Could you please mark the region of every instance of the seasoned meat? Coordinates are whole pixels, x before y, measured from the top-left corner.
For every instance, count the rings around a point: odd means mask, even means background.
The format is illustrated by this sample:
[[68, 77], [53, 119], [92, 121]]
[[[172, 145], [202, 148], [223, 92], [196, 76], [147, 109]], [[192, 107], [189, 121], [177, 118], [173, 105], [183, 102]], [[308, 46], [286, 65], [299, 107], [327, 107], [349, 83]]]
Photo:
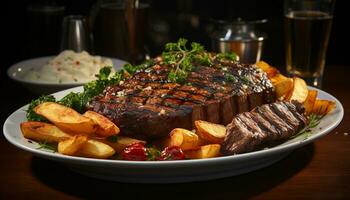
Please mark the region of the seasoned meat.
[[[195, 65], [186, 80], [185, 84], [172, 83], [168, 82], [167, 78], [170, 68], [159, 63], [150, 68], [136, 72], [133, 76], [116, 85], [111, 86], [105, 89], [104, 93], [94, 98], [88, 105], [88, 109], [95, 111], [107, 117], [119, 126], [123, 134], [131, 135], [140, 138], [147, 138], [163, 136], [167, 134], [174, 128], [181, 128], [192, 129], [195, 120], [205, 120], [215, 123], [228, 124], [236, 114], [250, 110], [259, 105], [275, 101], [275, 97], [274, 88], [264, 72], [253, 65], [243, 65], [236, 62], [232, 62], [223, 68], [222, 65], [207, 67]], [[227, 78], [227, 73], [232, 77], [229, 81]]]
[[277, 103], [267, 104], [257, 107], [251, 111], [242, 113], [234, 117], [231, 123], [227, 126], [227, 130], [223, 145], [221, 150], [224, 155], [230, 155], [253, 151], [275, 143], [285, 141], [305, 127], [307, 123], [302, 106], [296, 103], [284, 102], [275, 102]]

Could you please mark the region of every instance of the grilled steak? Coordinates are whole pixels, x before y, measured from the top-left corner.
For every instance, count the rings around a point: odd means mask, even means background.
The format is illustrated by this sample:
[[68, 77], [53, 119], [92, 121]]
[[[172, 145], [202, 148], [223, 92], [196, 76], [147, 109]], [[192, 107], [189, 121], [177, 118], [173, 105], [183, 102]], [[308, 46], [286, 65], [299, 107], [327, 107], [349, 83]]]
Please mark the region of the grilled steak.
[[227, 126], [227, 130], [223, 145], [221, 150], [224, 155], [230, 155], [253, 151], [279, 142], [283, 142], [298, 132], [306, 126], [307, 121], [304, 115], [303, 116], [304, 111], [300, 104], [285, 102], [275, 102], [277, 103], [268, 104], [255, 108], [250, 112], [246, 112], [239, 114], [233, 118], [232, 122]]
[[243, 65], [236, 62], [227, 62], [225, 63], [216, 63], [216, 65], [209, 67], [198, 65], [194, 65], [184, 84], [170, 83], [167, 78], [171, 67], [159, 63], [147, 69], [138, 71], [131, 77], [123, 81], [119, 84], [106, 88], [103, 94], [95, 97], [88, 105], [88, 109], [99, 113], [107, 117], [119, 126], [124, 134], [139, 138], [147, 138], [163, 136], [167, 134], [174, 128], [181, 128], [192, 129], [194, 121], [200, 119], [215, 123], [227, 124], [230, 123], [235, 114], [248, 111], [257, 106], [275, 101], [275, 97], [274, 88], [264, 72], [253, 65]]

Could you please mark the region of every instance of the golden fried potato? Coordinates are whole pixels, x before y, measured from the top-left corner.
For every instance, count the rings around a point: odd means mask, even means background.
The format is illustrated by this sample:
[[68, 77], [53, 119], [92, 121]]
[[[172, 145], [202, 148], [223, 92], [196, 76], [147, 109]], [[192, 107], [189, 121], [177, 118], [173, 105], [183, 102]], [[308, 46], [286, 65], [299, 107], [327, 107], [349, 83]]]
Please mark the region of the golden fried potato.
[[315, 103], [317, 97], [318, 91], [314, 90], [309, 90], [308, 95], [304, 103], [305, 112], [306, 114], [310, 114], [312, 110]]
[[221, 144], [224, 140], [226, 133], [226, 127], [222, 125], [209, 122], [200, 120], [196, 120], [195, 122], [195, 126], [197, 130], [196, 133], [197, 133], [199, 137], [212, 143]]
[[281, 74], [277, 74], [277, 75], [273, 77], [270, 79], [272, 83], [275, 88], [276, 93], [276, 97], [279, 98], [286, 96], [292, 89], [293, 87], [293, 79], [291, 78], [286, 77]]
[[116, 137], [115, 141], [110, 140], [106, 139], [102, 140], [98, 140], [112, 147], [117, 153], [121, 153], [125, 148], [125, 147], [134, 143], [138, 143], [140, 142], [145, 144], [147, 142], [145, 141], [136, 139], [128, 137], [122, 136], [116, 136]]
[[34, 108], [34, 111], [38, 114], [44, 117], [54, 124], [59, 128], [69, 133], [80, 134], [90, 134], [95, 132], [98, 126], [92, 119], [86, 117], [81, 115], [74, 110], [70, 108], [56, 103], [50, 102], [46, 102], [41, 104]]
[[32, 139], [36, 141], [46, 142], [50, 143], [57, 142], [67, 139], [71, 137], [72, 136], [64, 132], [55, 126], [54, 125], [42, 122], [30, 121], [26, 122], [22, 122], [20, 125], [21, 131], [24, 137], [28, 139]]
[[85, 144], [88, 140], [86, 135], [76, 135], [66, 140], [60, 141], [58, 144], [58, 152], [65, 155], [75, 155]]
[[290, 92], [286, 97], [286, 100], [291, 101], [295, 100], [296, 101], [301, 102], [299, 103], [304, 103], [308, 95], [308, 90], [306, 82], [302, 79], [297, 77], [294, 77], [293, 80], [293, 88]]
[[199, 149], [193, 150], [184, 151], [186, 158], [195, 159], [199, 159], [216, 157], [220, 156], [220, 150], [221, 146], [218, 144], [208, 144], [210, 145], [201, 146]]
[[98, 126], [97, 131], [96, 129], [96, 134], [107, 137], [109, 136], [118, 134], [120, 131], [120, 130], [114, 123], [104, 116], [100, 114], [93, 111], [87, 111], [82, 115], [93, 120]]
[[180, 128], [175, 128], [170, 132], [169, 137], [165, 139], [164, 144], [165, 147], [172, 146], [177, 146], [181, 148], [182, 150], [186, 150], [195, 149], [199, 147], [200, 141], [198, 135], [188, 130]]
[[267, 75], [268, 78], [271, 78], [277, 75], [278, 74], [280, 74], [278, 70], [275, 68], [271, 66], [267, 63], [263, 61], [260, 61], [256, 63], [256, 66], [263, 70]]
[[314, 104], [312, 109], [312, 113], [320, 115], [325, 115], [334, 109], [336, 106], [335, 102], [327, 100], [321, 100], [317, 99]]
[[90, 139], [81, 147], [81, 148], [77, 153], [78, 156], [94, 158], [99, 158], [101, 159], [108, 158], [115, 154], [115, 150], [110, 146], [102, 142], [96, 140]]

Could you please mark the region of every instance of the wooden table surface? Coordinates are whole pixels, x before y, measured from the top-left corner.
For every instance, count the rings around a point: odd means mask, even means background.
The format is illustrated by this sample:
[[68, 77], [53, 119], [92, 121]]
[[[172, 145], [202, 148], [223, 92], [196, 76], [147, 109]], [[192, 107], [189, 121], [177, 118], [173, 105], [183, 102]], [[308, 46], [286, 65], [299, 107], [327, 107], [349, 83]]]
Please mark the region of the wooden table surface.
[[[194, 199], [245, 199], [249, 198], [258, 199], [350, 199], [350, 135], [346, 136], [350, 131], [350, 91], [349, 66], [327, 66], [325, 74], [323, 90], [332, 94], [342, 102], [345, 110], [345, 115], [343, 120], [337, 128], [326, 136], [308, 145], [296, 150], [282, 160], [268, 167], [246, 174], [217, 180], [201, 182], [180, 184], [130, 184], [113, 182], [89, 178], [71, 171], [65, 166], [55, 162], [36, 157], [19, 149], [7, 142], [1, 133], [0, 140], [0, 199], [79, 199], [109, 197], [119, 198], [124, 197], [175, 199], [183, 199], [187, 197]], [[4, 78], [1, 81], [2, 98], [0, 119], [2, 124], [9, 114], [28, 102], [34, 95], [25, 90], [18, 84]]]

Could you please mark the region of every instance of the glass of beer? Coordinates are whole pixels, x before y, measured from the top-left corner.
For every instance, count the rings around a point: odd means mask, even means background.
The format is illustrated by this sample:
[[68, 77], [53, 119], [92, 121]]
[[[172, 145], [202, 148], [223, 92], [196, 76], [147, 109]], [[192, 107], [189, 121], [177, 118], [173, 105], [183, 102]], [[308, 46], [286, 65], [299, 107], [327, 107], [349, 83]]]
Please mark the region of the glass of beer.
[[287, 72], [293, 76], [298, 76], [302, 78], [310, 85], [317, 87], [321, 87], [326, 58], [326, 54], [332, 23], [335, 0], [285, 0], [284, 3], [285, 27], [286, 62]]

